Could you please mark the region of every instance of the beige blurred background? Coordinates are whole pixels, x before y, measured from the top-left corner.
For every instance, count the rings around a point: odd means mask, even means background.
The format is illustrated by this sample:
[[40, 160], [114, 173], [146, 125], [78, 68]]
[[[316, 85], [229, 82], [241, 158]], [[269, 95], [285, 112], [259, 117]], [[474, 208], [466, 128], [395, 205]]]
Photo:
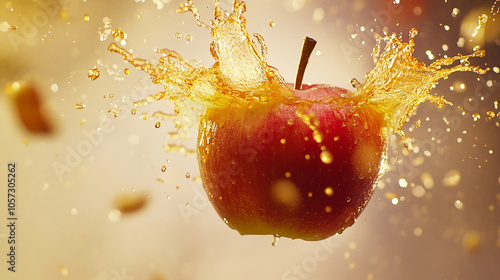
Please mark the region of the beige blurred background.
[[[165, 152], [163, 148], [167, 134], [173, 130], [173, 124], [163, 121], [161, 128], [155, 128], [156, 119], [140, 119], [140, 114], [172, 110], [168, 103], [162, 102], [139, 109], [136, 116], [130, 114], [133, 102], [160, 91], [160, 87], [152, 84], [146, 74], [134, 69], [119, 56], [106, 51], [114, 37], [103, 35], [106, 23], [127, 33], [126, 47], [142, 58], [157, 59], [154, 48], [166, 48], [178, 51], [185, 59], [196, 59], [208, 67], [214, 62], [209, 53], [210, 38], [206, 29], [197, 27], [192, 15], [175, 13], [180, 1], [17, 0], [0, 2], [0, 160], [0, 279], [93, 279], [97, 280], [168, 279], [462, 279], [500, 279], [500, 162], [498, 158], [500, 138], [499, 96], [500, 36], [497, 16], [472, 37], [479, 15], [488, 13], [494, 1], [388, 1], [247, 0], [248, 31], [263, 35], [269, 50], [268, 61], [289, 81], [294, 79], [303, 37], [310, 36], [319, 41], [303, 80], [313, 83], [331, 83], [348, 88], [353, 77], [361, 81], [372, 65], [373, 32], [399, 32], [406, 41], [411, 26], [420, 30], [414, 55], [426, 64], [439, 57], [471, 52], [477, 43], [488, 52], [485, 58], [472, 60], [473, 64], [493, 68], [485, 75], [459, 73], [440, 83], [433, 93], [444, 96], [455, 104], [438, 109], [434, 104], [423, 104], [405, 128], [417, 148], [408, 153], [394, 136], [391, 147], [391, 170], [386, 174], [368, 207], [355, 224], [341, 235], [319, 242], [282, 239], [276, 247], [271, 247], [271, 236], [241, 236], [223, 223], [211, 207], [199, 181], [196, 158]], [[15, 161], [17, 169], [16, 210], [16, 273], [8, 271], [7, 165]], [[27, 104], [37, 97], [47, 128], [30, 129], [23, 121], [11, 87], [22, 81], [29, 92]], [[212, 18], [214, 4], [210, 1], [195, 1], [205, 22]], [[116, 200], [131, 199], [130, 213], [116, 211]], [[88, 78], [88, 72], [95, 67], [100, 71], [100, 77], [93, 81]], [[231, 1], [223, 0], [221, 6], [230, 10]], [[76, 104], [85, 104], [85, 109], [75, 109]], [[194, 148], [194, 139], [186, 144]]]

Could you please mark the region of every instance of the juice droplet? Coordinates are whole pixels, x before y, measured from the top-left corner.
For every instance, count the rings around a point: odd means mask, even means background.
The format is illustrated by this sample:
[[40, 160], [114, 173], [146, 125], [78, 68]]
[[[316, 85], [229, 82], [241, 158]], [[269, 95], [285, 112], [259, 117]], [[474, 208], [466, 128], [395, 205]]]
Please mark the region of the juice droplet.
[[202, 177], [199, 175], [198, 175], [193, 178], [193, 182], [201, 183], [202, 181]]
[[68, 276], [69, 272], [69, 271], [64, 265], [60, 265], [59, 268], [60, 272], [62, 276]]
[[418, 118], [415, 122], [415, 126], [416, 128], [420, 127], [421, 123], [421, 120], [419, 119]]
[[[495, 16], [500, 10], [500, 7], [497, 7], [497, 5], [499, 1], [500, 0], [495, 0], [495, 1], [490, 10], [490, 13], [493, 15], [491, 16]], [[495, 8], [497, 8], [496, 10], [495, 12]]]
[[280, 235], [276, 234], [273, 236], [273, 240], [271, 245], [273, 246], [277, 246], [279, 242], [280, 238]]
[[487, 115], [490, 120], [496, 116], [495, 112], [491, 111], [489, 111], [488, 110]]
[[433, 188], [434, 186], [434, 180], [431, 174], [429, 173], [424, 173], [421, 175], [421, 179], [424, 186], [428, 190]]
[[98, 32], [99, 36], [101, 41], [105, 41], [107, 38], [111, 33], [111, 19], [107, 17], [104, 17], [102, 21], [104, 23], [104, 27], [102, 31], [101, 28]]
[[446, 173], [443, 179], [443, 185], [451, 187], [453, 187], [457, 186], [460, 182], [461, 178], [461, 175], [459, 171], [452, 169]]
[[327, 150], [321, 152], [320, 157], [323, 163], [327, 164], [331, 164], [333, 161], [333, 155]]
[[185, 146], [186, 145], [176, 144], [165, 144], [164, 147], [165, 151], [168, 152], [177, 153], [182, 154], [188, 156], [196, 156], [196, 149], [191, 149]]
[[328, 187], [324, 189], [324, 193], [328, 196], [333, 196], [334, 192], [334, 189], [332, 187]]
[[275, 21], [271, 20], [269, 23], [270, 28], [271, 27], [275, 27], [276, 24]]
[[90, 20], [90, 16], [87, 14], [85, 14], [83, 18], [85, 22], [89, 22]]
[[188, 180], [191, 176], [189, 172], [186, 172], [185, 175], [185, 176]]
[[79, 103], [75, 105], [75, 109], [82, 109], [86, 108], [86, 104], [83, 102], [81, 103]]
[[268, 60], [267, 59], [267, 54], [268, 50], [266, 45], [264, 41], [264, 38], [259, 34], [255, 33], [254, 35], [258, 42], [261, 48], [261, 54], [264, 61]]
[[408, 181], [407, 183], [406, 179], [402, 178], [398, 181], [400, 187], [402, 188], [406, 188], [408, 185]]
[[387, 199], [391, 201], [398, 198], [398, 195], [396, 193], [392, 192], [387, 192], [384, 194], [386, 198]]
[[162, 166], [161, 169], [162, 172], [165, 172], [166, 170], [166, 166]]
[[116, 223], [120, 221], [121, 219], [121, 213], [120, 211], [116, 209], [113, 209], [108, 212], [108, 219], [112, 222]]
[[462, 242], [463, 248], [467, 251], [471, 252], [476, 250], [479, 248], [481, 241], [481, 236], [479, 232], [475, 230], [469, 230], [464, 236]]
[[478, 24], [471, 35], [471, 37], [475, 37], [478, 33], [483, 25], [485, 25], [488, 20], [488, 16], [486, 14], [482, 14], [482, 15], [478, 17]]
[[88, 72], [88, 78], [91, 80], [95, 80], [100, 76], [100, 72], [97, 67], [95, 67], [91, 69]]
[[352, 87], [353, 85], [353, 88], [357, 89], [361, 87], [361, 83], [355, 78], [353, 78], [352, 80], [351, 78], [351, 82], [350, 80]]
[[116, 41], [122, 42], [126, 40], [127, 39], [127, 35], [123, 30], [119, 29], [113, 29], [111, 33], [115, 40]]
[[161, 122], [159, 121], [158, 120], [155, 124], [155, 128], [160, 128], [161, 126]]
[[481, 117], [479, 113], [476, 113], [472, 114], [472, 117], [474, 121], [476, 121], [480, 119]]
[[305, 124], [309, 126], [313, 133], [313, 138], [318, 144], [322, 142], [323, 140], [323, 136], [319, 129], [320, 122], [318, 120], [315, 114], [311, 112], [312, 113], [306, 114], [304, 109], [299, 109], [295, 111], [298, 117], [299, 116]]

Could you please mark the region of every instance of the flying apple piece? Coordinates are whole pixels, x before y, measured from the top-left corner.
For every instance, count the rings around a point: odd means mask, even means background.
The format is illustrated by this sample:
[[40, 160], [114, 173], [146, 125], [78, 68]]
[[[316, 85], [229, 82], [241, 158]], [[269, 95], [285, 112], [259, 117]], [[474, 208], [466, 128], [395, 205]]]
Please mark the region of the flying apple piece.
[[54, 132], [54, 127], [43, 108], [43, 102], [39, 92], [34, 84], [26, 81], [17, 81], [5, 87], [5, 91], [12, 101], [14, 105], [23, 126], [29, 132], [37, 134], [49, 134]]
[[[297, 89], [286, 83], [277, 70], [267, 64], [264, 51], [259, 52], [246, 29], [246, 20], [242, 15], [246, 9], [244, 1], [234, 1], [232, 13], [222, 10], [215, 0], [215, 19], [208, 25], [202, 22], [198, 11], [190, 0], [180, 6], [178, 13], [192, 12], [199, 25], [209, 29], [213, 41], [209, 49], [216, 62], [211, 68], [197, 67], [172, 50], [158, 50], [163, 56], [157, 65], [141, 59], [112, 43], [109, 50], [120, 54], [137, 68], [149, 73], [154, 83], [163, 85], [166, 91], [136, 103], [138, 107], [154, 100], [168, 99], [179, 109], [176, 120], [186, 119], [181, 111], [195, 112], [201, 103], [197, 153], [203, 186], [214, 208], [227, 225], [242, 234], [262, 234], [308, 240], [320, 240], [342, 232], [354, 223], [367, 204], [384, 170], [387, 153], [388, 136], [392, 133], [402, 133], [401, 127], [421, 102], [429, 100], [441, 106], [448, 101], [428, 93], [438, 80], [458, 71], [469, 71], [483, 74], [486, 70], [468, 64], [469, 57], [484, 56], [484, 50], [468, 55], [438, 59], [428, 66], [412, 57], [416, 30], [411, 30], [409, 42], [405, 43], [395, 35], [382, 37], [377, 35], [373, 56], [376, 67], [366, 75], [366, 81], [353, 92], [330, 85], [302, 85], [299, 80]], [[267, 49], [261, 37], [257, 36], [262, 51]], [[450, 66], [457, 60], [461, 61], [460, 65]], [[381, 52], [381, 42], [385, 42], [385, 49]], [[189, 129], [188, 125], [179, 129]]]

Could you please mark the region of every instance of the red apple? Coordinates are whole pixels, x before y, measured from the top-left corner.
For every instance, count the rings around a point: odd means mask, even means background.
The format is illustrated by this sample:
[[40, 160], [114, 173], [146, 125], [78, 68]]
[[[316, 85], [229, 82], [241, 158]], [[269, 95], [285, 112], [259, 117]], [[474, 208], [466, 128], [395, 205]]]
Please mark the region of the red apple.
[[[216, 211], [230, 227], [242, 234], [267, 234], [307, 240], [320, 240], [341, 232], [352, 224], [365, 207], [374, 190], [375, 184], [381, 175], [381, 166], [386, 156], [387, 144], [387, 130], [383, 116], [369, 105], [350, 102], [350, 92], [344, 89], [326, 85], [316, 85], [293, 91], [294, 96], [302, 98], [303, 102], [295, 103], [267, 102], [244, 102], [225, 108], [217, 107], [208, 109], [202, 117], [198, 139], [198, 157], [203, 185]], [[301, 117], [297, 113], [307, 102], [312, 102]], [[322, 140], [316, 141], [317, 134], [322, 136]], [[270, 92], [269, 97], [277, 94]], [[343, 97], [335, 101], [334, 97]], [[314, 122], [319, 125], [314, 129]]]

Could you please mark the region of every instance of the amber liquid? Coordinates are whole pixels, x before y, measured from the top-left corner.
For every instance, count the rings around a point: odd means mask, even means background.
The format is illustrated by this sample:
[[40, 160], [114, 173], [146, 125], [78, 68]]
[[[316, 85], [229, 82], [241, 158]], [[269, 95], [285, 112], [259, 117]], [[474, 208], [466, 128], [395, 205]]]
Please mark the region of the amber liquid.
[[[171, 135], [177, 137], [197, 122], [186, 123], [180, 119], [184, 111], [195, 117], [200, 115], [209, 107], [220, 107], [237, 106], [241, 103], [264, 102], [298, 103], [303, 104], [297, 112], [299, 116], [314, 101], [301, 99], [295, 96], [277, 70], [267, 64], [265, 55], [267, 48], [259, 35], [260, 49], [253, 43], [246, 29], [246, 19], [242, 16], [246, 9], [245, 2], [235, 0], [232, 13], [225, 13], [215, 0], [215, 19], [208, 24], [202, 22], [198, 11], [191, 1], [181, 4], [178, 13], [192, 12], [199, 26], [208, 28], [213, 40], [210, 51], [216, 63], [209, 68], [195, 66], [181, 57], [177, 52], [165, 49], [156, 50], [163, 55], [157, 64], [138, 58], [113, 42], [109, 47], [109, 51], [120, 54], [137, 69], [147, 72], [155, 83], [163, 86], [165, 91], [152, 95], [145, 99], [135, 102], [136, 109], [151, 102], [165, 100], [174, 103], [175, 114], [156, 113], [158, 119], [173, 119], [178, 125], [178, 133]], [[376, 36], [377, 42], [372, 54], [375, 66], [366, 76], [365, 83], [356, 86], [353, 93], [344, 97], [334, 97], [316, 102], [328, 102], [335, 104], [349, 103], [356, 105], [372, 107], [384, 116], [389, 132], [395, 132], [403, 136], [402, 126], [422, 102], [430, 101], [440, 106], [450, 102], [441, 97], [431, 95], [430, 91], [440, 79], [445, 79], [454, 72], [466, 71], [484, 74], [487, 70], [470, 64], [470, 57], [481, 57], [485, 55], [485, 51], [477, 50], [469, 55], [460, 55], [438, 59], [429, 65], [419, 62], [413, 55], [417, 30], [411, 29], [408, 42], [395, 35]], [[301, 117], [321, 139], [321, 131], [314, 131], [318, 125], [310, 125], [310, 117]], [[169, 151], [187, 151], [177, 145], [167, 146]], [[123, 38], [122, 32], [113, 32]]]

